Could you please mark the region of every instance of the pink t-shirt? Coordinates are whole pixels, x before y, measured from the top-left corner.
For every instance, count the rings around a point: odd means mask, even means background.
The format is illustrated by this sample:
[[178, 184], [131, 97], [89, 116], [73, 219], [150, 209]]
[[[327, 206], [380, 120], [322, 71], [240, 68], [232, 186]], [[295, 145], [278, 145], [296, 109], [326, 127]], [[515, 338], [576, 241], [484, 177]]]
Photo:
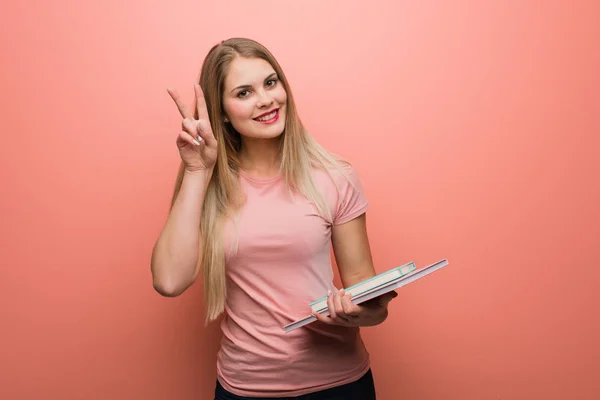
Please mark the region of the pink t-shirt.
[[[217, 360], [217, 377], [225, 389], [240, 396], [273, 397], [297, 396], [343, 384], [357, 379], [369, 369], [369, 355], [360, 336], [358, 329], [324, 324], [317, 321], [288, 333], [284, 332], [283, 326], [310, 314], [309, 303], [327, 294], [328, 289], [333, 289], [333, 273], [331, 259], [331, 224], [318, 215], [316, 207], [305, 198], [298, 195], [292, 200], [282, 177], [258, 179], [241, 173], [241, 184], [248, 197], [238, 221], [238, 252], [226, 255], [227, 285], [228, 293], [225, 316], [221, 324], [223, 336]], [[350, 185], [338, 170], [333, 172], [340, 191], [325, 171], [313, 170], [315, 183], [324, 196], [336, 224], [342, 224], [367, 211], [368, 205], [355, 169], [346, 167], [355, 186]], [[229, 224], [226, 245], [231, 242], [235, 224]]]

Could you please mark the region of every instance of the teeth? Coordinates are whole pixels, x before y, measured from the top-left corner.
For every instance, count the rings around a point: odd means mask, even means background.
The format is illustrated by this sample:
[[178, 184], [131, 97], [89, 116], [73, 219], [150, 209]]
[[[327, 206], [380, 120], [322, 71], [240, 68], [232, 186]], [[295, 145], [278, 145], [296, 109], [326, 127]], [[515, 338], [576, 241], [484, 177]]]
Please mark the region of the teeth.
[[273, 112], [265, 116], [258, 118], [259, 121], [264, 121], [269, 120], [275, 117], [276, 113], [276, 111], [273, 111]]

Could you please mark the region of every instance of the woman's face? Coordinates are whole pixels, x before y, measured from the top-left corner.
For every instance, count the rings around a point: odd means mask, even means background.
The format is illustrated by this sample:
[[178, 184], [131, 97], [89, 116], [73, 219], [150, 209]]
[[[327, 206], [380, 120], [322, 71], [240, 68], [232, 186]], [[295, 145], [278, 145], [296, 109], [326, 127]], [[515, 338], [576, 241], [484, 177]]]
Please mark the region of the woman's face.
[[230, 123], [243, 137], [255, 139], [268, 139], [277, 137], [282, 134], [285, 127], [287, 94], [274, 69], [267, 61], [259, 58], [252, 58], [236, 57], [229, 66], [229, 70], [224, 82], [223, 105], [226, 116], [226, 122]]

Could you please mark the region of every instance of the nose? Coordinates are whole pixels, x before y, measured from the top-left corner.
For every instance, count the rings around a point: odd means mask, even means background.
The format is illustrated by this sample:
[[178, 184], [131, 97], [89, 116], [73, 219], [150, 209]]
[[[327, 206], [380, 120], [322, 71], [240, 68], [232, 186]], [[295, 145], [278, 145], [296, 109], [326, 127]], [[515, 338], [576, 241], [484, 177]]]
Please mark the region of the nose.
[[270, 106], [273, 104], [273, 100], [269, 93], [263, 90], [257, 93], [257, 107], [260, 108], [265, 108]]

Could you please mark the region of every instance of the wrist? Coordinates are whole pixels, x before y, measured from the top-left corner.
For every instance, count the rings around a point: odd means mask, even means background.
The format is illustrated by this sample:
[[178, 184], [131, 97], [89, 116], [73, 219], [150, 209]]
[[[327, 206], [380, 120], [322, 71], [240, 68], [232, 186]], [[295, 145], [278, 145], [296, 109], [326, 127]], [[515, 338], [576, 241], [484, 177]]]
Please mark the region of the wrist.
[[209, 168], [205, 169], [191, 170], [185, 169], [184, 172], [184, 176], [188, 176], [194, 178], [199, 178], [197, 177], [204, 178], [208, 180], [209, 180], [213, 173], [214, 169], [214, 167]]

